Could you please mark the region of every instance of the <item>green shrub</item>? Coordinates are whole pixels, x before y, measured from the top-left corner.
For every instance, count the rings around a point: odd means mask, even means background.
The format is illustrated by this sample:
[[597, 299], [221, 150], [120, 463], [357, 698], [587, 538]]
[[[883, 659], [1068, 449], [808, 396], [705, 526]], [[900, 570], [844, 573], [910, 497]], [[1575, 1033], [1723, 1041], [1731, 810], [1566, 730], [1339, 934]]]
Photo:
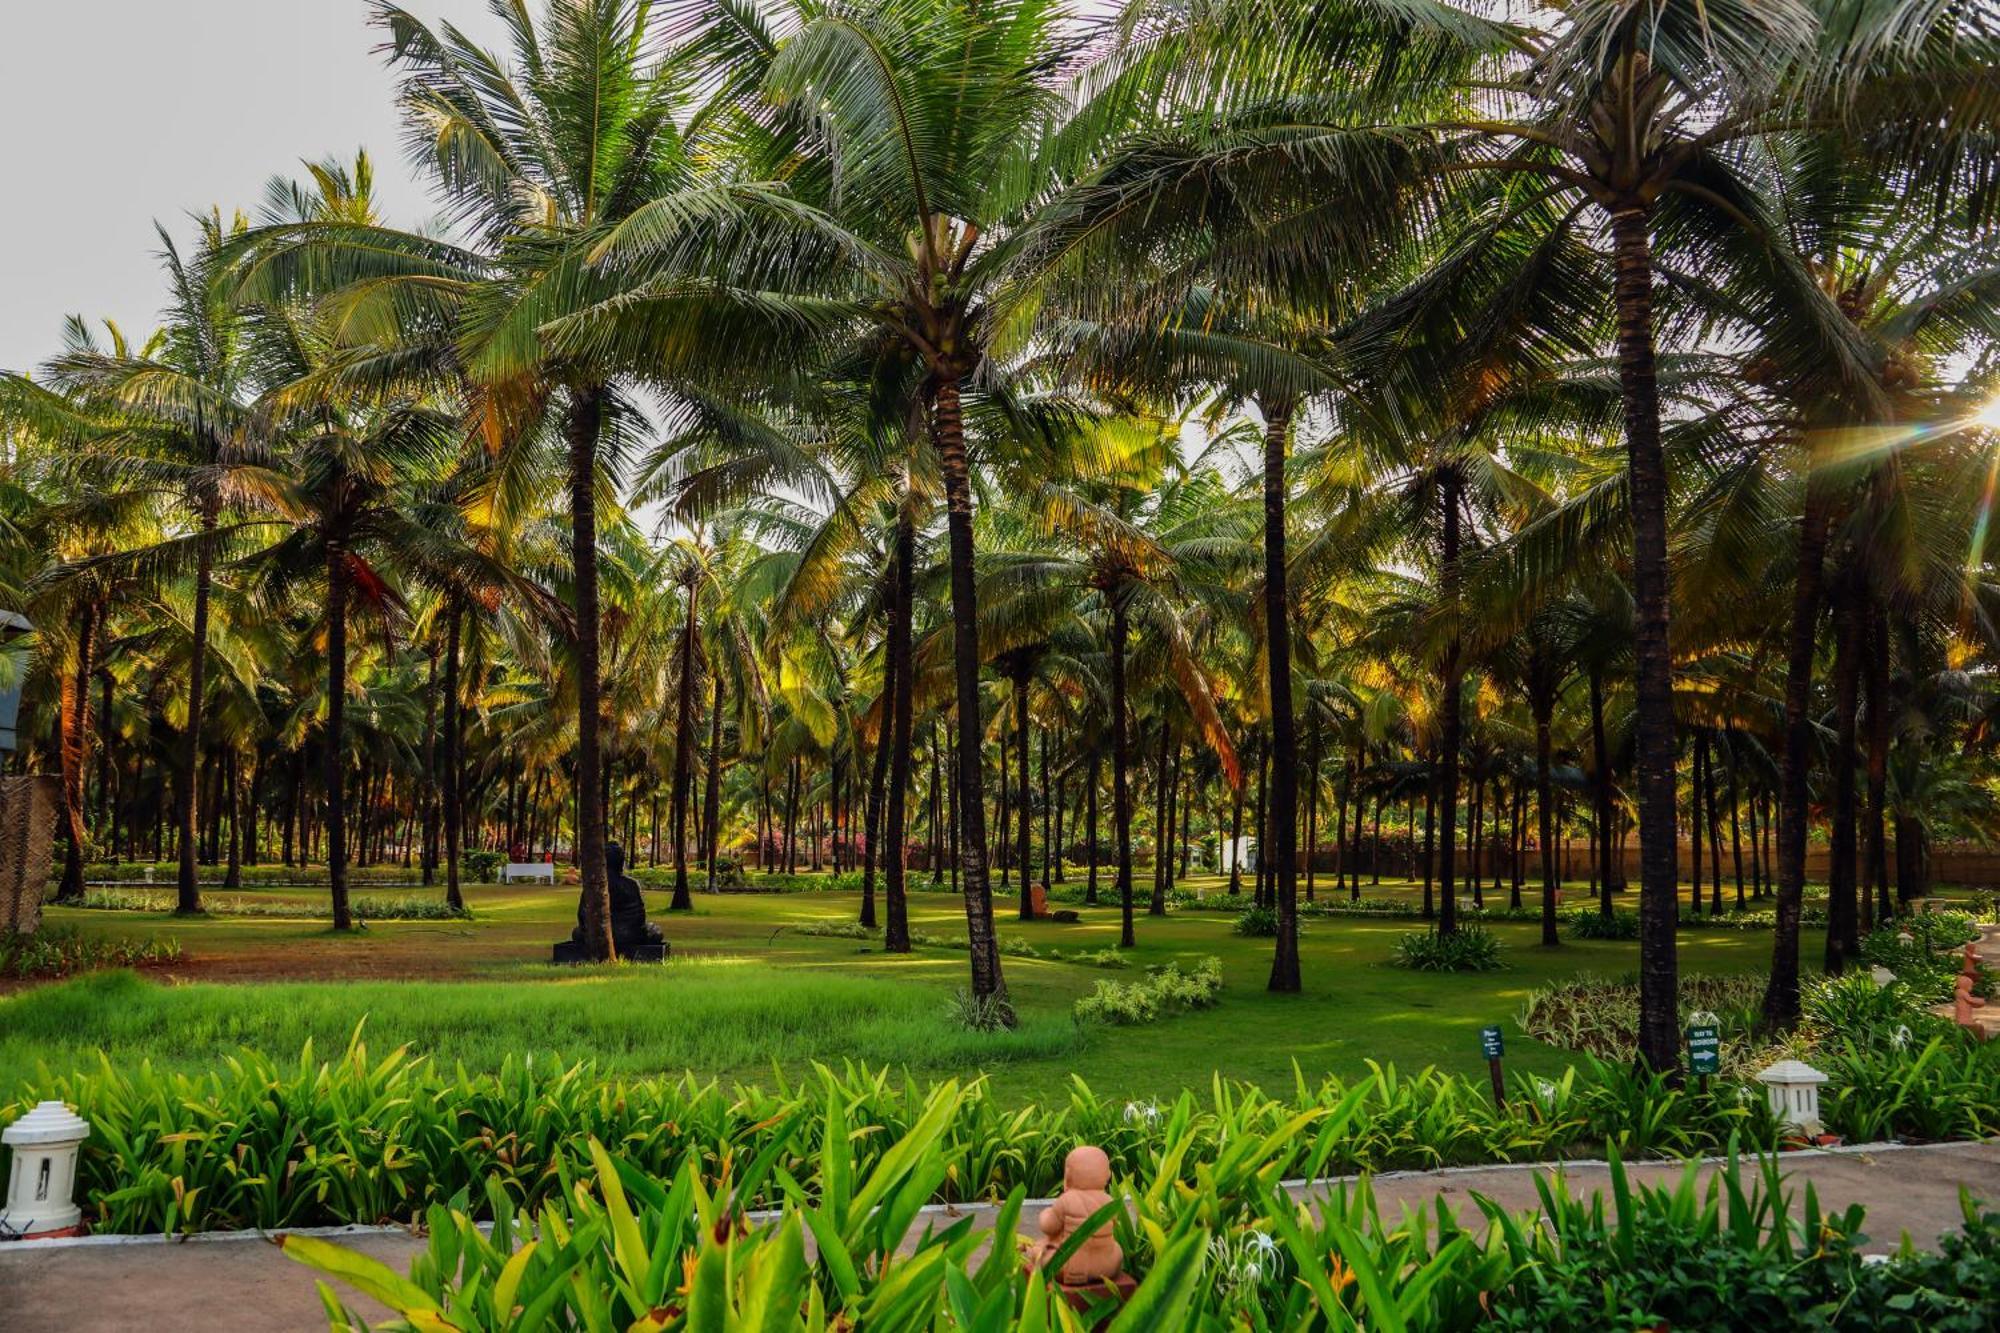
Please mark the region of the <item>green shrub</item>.
[[1235, 934], [1248, 937], [1275, 937], [1278, 933], [1279, 924], [1278, 915], [1274, 908], [1267, 906], [1253, 905], [1240, 913], [1235, 919], [1232, 928]]
[[879, 929], [863, 926], [859, 922], [827, 919], [809, 922], [793, 928], [796, 933], [804, 936], [861, 940], [877, 940], [882, 933]]
[[1125, 954], [1116, 948], [1106, 947], [1095, 950], [1080, 949], [1068, 952], [1053, 950], [1049, 956], [1060, 961], [1081, 965], [1114, 970], [1123, 970], [1131, 966]]
[[485, 849], [468, 849], [461, 852], [460, 863], [464, 876], [472, 883], [496, 883], [501, 869], [508, 861], [505, 852]]
[[1637, 911], [1615, 907], [1608, 915], [1593, 907], [1586, 909], [1573, 909], [1563, 914], [1562, 927], [1569, 936], [1576, 939], [1622, 941], [1638, 939], [1640, 932], [1640, 919]]
[[1498, 938], [1483, 927], [1475, 923], [1462, 925], [1452, 934], [1431, 931], [1406, 933], [1396, 943], [1391, 961], [1397, 966], [1423, 971], [1476, 972], [1497, 970], [1503, 967]]
[[1906, 993], [1911, 1005], [1920, 1007], [1951, 1000], [1962, 965], [1962, 946], [1979, 938], [1977, 926], [1970, 914], [1954, 911], [1941, 911], [1896, 919], [1864, 937], [1859, 957], [1865, 968], [1884, 967], [1897, 977], [1891, 989]]
[[[1529, 1036], [1564, 1049], [1583, 1052], [1611, 1063], [1630, 1061], [1636, 1056], [1638, 1029], [1638, 985], [1636, 980], [1582, 976], [1532, 992], [1518, 1017], [1519, 1025]], [[1683, 1018], [1699, 1010], [1716, 1013], [1721, 1028], [1723, 1069], [1726, 1074], [1746, 1073], [1755, 1047], [1755, 1027], [1767, 981], [1761, 974], [1687, 975], [1680, 977], [1679, 994]]]
[[1219, 957], [1205, 957], [1191, 973], [1183, 973], [1174, 963], [1149, 970], [1146, 978], [1129, 983], [1097, 981], [1092, 994], [1076, 1001], [1072, 1011], [1079, 1022], [1098, 1022], [1116, 1025], [1141, 1024], [1188, 1010], [1210, 1007], [1218, 1001], [1223, 986]]
[[[0, 1113], [3, 1122], [42, 1098], [68, 1101], [95, 1127], [79, 1162], [79, 1192], [103, 1234], [422, 1220], [427, 1209], [461, 1196], [531, 1211], [559, 1198], [586, 1162], [589, 1140], [615, 1144], [636, 1173], [669, 1178], [691, 1164], [713, 1181], [728, 1163], [767, 1161], [778, 1175], [736, 1194], [743, 1208], [779, 1202], [778, 1177], [816, 1191], [832, 1131], [855, 1156], [854, 1180], [926, 1113], [927, 1085], [858, 1069], [819, 1070], [805, 1084], [725, 1089], [693, 1078], [605, 1078], [589, 1067], [511, 1059], [494, 1075], [469, 1075], [400, 1053], [371, 1056], [357, 1038], [338, 1059], [321, 1062], [309, 1047], [283, 1065], [251, 1052], [189, 1077], [106, 1059], [93, 1072], [37, 1079]], [[1506, 1106], [1496, 1107], [1483, 1080], [1382, 1066], [1357, 1079], [1329, 1078], [1274, 1098], [1253, 1086], [1219, 1081], [1206, 1101], [1186, 1092], [1162, 1108], [1100, 1098], [1079, 1082], [1055, 1104], [1011, 1106], [975, 1084], [954, 1102], [939, 1147], [947, 1173], [922, 1203], [1004, 1198], [1013, 1190], [1048, 1195], [1060, 1184], [1062, 1158], [1078, 1141], [1103, 1145], [1122, 1176], [1172, 1162], [1174, 1177], [1192, 1186], [1235, 1145], [1267, 1141], [1297, 1148], [1286, 1174], [1325, 1175], [1618, 1154], [1680, 1157], [1775, 1146], [1779, 1136], [1763, 1097], [1729, 1082], [1707, 1097], [1650, 1073], [1584, 1056], [1554, 1079], [1512, 1075]], [[1951, 1034], [1931, 1041], [1826, 1051], [1814, 1061], [1831, 1076], [1821, 1106], [1829, 1127], [1852, 1140], [1985, 1137], [2000, 1129], [2000, 1047]], [[829, 1105], [842, 1108], [835, 1130], [819, 1118]]]
[[176, 939], [84, 936], [71, 927], [46, 926], [32, 935], [0, 934], [0, 977], [19, 979], [51, 979], [99, 969], [163, 964], [176, 961], [182, 956], [182, 947]]

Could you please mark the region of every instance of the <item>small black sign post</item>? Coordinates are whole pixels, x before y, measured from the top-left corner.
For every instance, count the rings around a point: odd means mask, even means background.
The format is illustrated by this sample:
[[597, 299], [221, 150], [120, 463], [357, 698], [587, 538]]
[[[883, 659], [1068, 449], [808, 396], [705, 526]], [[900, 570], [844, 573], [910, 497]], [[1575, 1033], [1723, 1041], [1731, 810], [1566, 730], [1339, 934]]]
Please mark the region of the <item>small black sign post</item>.
[[1699, 1077], [1701, 1092], [1707, 1094], [1710, 1076], [1720, 1071], [1720, 1037], [1719, 1022], [1713, 1013], [1699, 1012], [1690, 1016], [1690, 1026], [1685, 1030], [1691, 1071]]
[[1504, 1041], [1501, 1027], [1494, 1025], [1483, 1027], [1480, 1031], [1481, 1050], [1488, 1062], [1493, 1094], [1496, 1106], [1504, 1108], [1506, 1104], [1502, 1066], [1502, 1058], [1504, 1054]]

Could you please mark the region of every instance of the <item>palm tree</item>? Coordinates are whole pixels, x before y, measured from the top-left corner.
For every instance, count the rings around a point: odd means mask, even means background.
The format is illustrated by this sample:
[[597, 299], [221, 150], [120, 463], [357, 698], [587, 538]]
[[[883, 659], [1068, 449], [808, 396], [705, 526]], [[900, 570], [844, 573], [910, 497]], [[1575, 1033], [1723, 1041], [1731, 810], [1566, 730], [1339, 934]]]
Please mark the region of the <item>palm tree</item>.
[[967, 408], [1005, 388], [995, 346], [1019, 332], [1053, 273], [1077, 262], [1050, 219], [1078, 159], [1076, 146], [1128, 109], [1122, 96], [1068, 102], [1060, 94], [1087, 52], [1087, 39], [1058, 8], [1021, 1], [924, 0], [827, 11], [803, 4], [782, 6], [766, 23], [746, 24], [725, 7], [696, 37], [733, 108], [732, 141], [746, 152], [748, 179], [786, 181], [785, 195], [735, 192], [738, 210], [726, 224], [693, 225], [690, 210], [668, 198], [641, 209], [604, 239], [593, 255], [640, 294], [565, 325], [558, 341], [613, 350], [624, 364], [650, 364], [685, 341], [689, 273], [733, 283], [741, 305], [794, 311], [791, 335], [819, 333], [842, 351], [858, 343], [886, 348], [921, 375], [921, 420], [941, 479], [947, 523], [958, 748], [957, 815], [974, 996], [1011, 1023], [994, 928], [987, 865], [981, 742], [979, 612], [975, 577], [972, 479], [977, 449], [997, 451], [1020, 441], [968, 431]]
[[1642, 864], [1641, 1057], [1656, 1070], [1676, 1067], [1679, 1049], [1673, 933], [1676, 872], [1675, 759], [1667, 524], [1670, 477], [1662, 447], [1655, 316], [1655, 239], [1660, 234], [1721, 248], [1764, 244], [1755, 195], [1740, 176], [1738, 150], [1789, 121], [1860, 127], [1881, 159], [1900, 155], [1946, 161], [1969, 150], [1960, 132], [1906, 136], [1901, 127], [1927, 123], [1968, 70], [1959, 60], [1990, 54], [1990, 36], [1961, 32], [1964, 19], [1944, 10], [1825, 22], [1813, 5], [1650, 5], [1608, 0], [1566, 11], [1561, 22], [1524, 39], [1525, 56], [1496, 90], [1499, 114], [1446, 120], [1440, 128], [1466, 137], [1467, 166], [1536, 179], [1554, 194], [1597, 209], [1609, 227], [1619, 376], [1624, 408], [1632, 550], [1638, 809]]
[[383, 353], [353, 372], [380, 380], [416, 375], [470, 387], [469, 416], [498, 453], [527, 457], [551, 415], [561, 438], [568, 498], [574, 619], [579, 864], [585, 940], [595, 957], [612, 957], [605, 864], [602, 613], [598, 564], [599, 488], [640, 414], [620, 386], [621, 363], [549, 340], [547, 326], [618, 291], [590, 258], [606, 234], [647, 207], [689, 189], [693, 173], [676, 119], [685, 85], [667, 72], [669, 32], [649, 5], [630, 0], [548, 3], [537, 20], [523, 3], [498, 12], [513, 52], [511, 61], [486, 52], [450, 24], [436, 31], [405, 10], [377, 0], [374, 21], [388, 31], [390, 61], [405, 73], [401, 92], [413, 158], [434, 180], [470, 248], [346, 219], [270, 228], [253, 239], [244, 290], [263, 296], [289, 288], [328, 293], [351, 335], [376, 341]]
[[167, 578], [192, 565], [193, 597], [187, 670], [187, 715], [175, 772], [178, 844], [177, 910], [185, 915], [201, 910], [196, 870], [197, 768], [203, 737], [203, 711], [208, 685], [211, 600], [216, 559], [236, 530], [221, 523], [235, 466], [254, 450], [251, 371], [242, 350], [242, 316], [232, 303], [222, 264], [231, 233], [218, 214], [198, 219], [198, 246], [187, 259], [165, 229], [158, 229], [170, 298], [160, 331], [142, 347], [133, 348], [113, 329], [111, 346], [103, 346], [78, 319], [70, 321], [66, 349], [43, 368], [49, 386], [65, 398], [70, 411], [56, 410], [51, 396], [27, 394], [16, 377], [8, 397], [51, 437], [70, 440], [88, 451], [79, 463], [84, 475], [113, 493], [174, 495], [192, 518], [192, 530], [171, 532], [159, 543], [106, 556], [107, 572]]

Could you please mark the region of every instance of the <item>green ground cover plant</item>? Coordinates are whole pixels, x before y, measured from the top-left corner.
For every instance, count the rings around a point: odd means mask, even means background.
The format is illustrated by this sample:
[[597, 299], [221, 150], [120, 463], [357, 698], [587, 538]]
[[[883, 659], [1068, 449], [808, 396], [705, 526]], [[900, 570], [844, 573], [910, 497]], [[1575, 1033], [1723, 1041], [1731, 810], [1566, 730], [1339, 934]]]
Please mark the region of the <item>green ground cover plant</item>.
[[[1732, 1159], [1703, 1187], [1692, 1167], [1673, 1185], [1635, 1188], [1614, 1153], [1609, 1200], [1541, 1181], [1542, 1221], [1513, 1216], [1477, 1197], [1468, 1217], [1440, 1201], [1433, 1212], [1385, 1220], [1364, 1181], [1307, 1210], [1274, 1182], [1324, 1173], [1363, 1103], [1353, 1098], [1303, 1111], [1208, 1158], [1202, 1124], [1177, 1115], [1122, 1169], [1105, 1214], [1140, 1285], [1126, 1304], [1107, 1298], [1075, 1310], [1019, 1261], [1015, 1245], [1027, 1187], [1010, 1187], [989, 1229], [968, 1218], [917, 1227], [920, 1203], [947, 1188], [956, 1165], [953, 1132], [973, 1091], [948, 1083], [929, 1092], [883, 1152], [849, 1130], [863, 1109], [840, 1091], [780, 1116], [768, 1148], [709, 1175], [689, 1161], [661, 1174], [592, 1138], [585, 1153], [557, 1167], [562, 1187], [532, 1207], [491, 1183], [475, 1209], [470, 1194], [428, 1209], [429, 1249], [403, 1274], [317, 1237], [282, 1237], [287, 1254], [397, 1310], [396, 1329], [617, 1328], [668, 1330], [728, 1328], [1029, 1331], [1453, 1329], [1475, 1326], [1547, 1330], [1767, 1327], [1891, 1330], [1982, 1330], [2000, 1313], [2000, 1218], [1965, 1201], [1965, 1228], [1932, 1257], [1905, 1249], [1879, 1264], [1862, 1260], [1863, 1208], [1831, 1213], [1786, 1189], [1775, 1161], [1752, 1168]], [[817, 1142], [819, 1176], [804, 1181], [784, 1166], [794, 1141]], [[367, 1327], [322, 1284], [332, 1329]], [[773, 1200], [778, 1214], [748, 1223], [742, 1210]], [[1191, 1181], [1184, 1164], [1206, 1157]]]
[[[490, 1176], [523, 1207], [547, 1197], [590, 1137], [614, 1144], [648, 1174], [671, 1177], [690, 1158], [711, 1170], [773, 1150], [798, 1181], [823, 1171], [818, 1143], [771, 1138], [789, 1114], [840, 1099], [878, 1149], [913, 1123], [935, 1084], [850, 1065], [789, 1082], [780, 1070], [758, 1084], [612, 1076], [593, 1066], [514, 1057], [489, 1074], [396, 1052], [372, 1058], [357, 1034], [333, 1060], [308, 1047], [282, 1063], [250, 1051], [191, 1075], [102, 1059], [93, 1070], [35, 1076], [1, 1117], [44, 1097], [66, 1100], [97, 1127], [85, 1147], [80, 1180], [98, 1229], [117, 1232], [414, 1220], [466, 1190], [478, 1196]], [[1022, 1106], [978, 1080], [958, 1099], [949, 1137], [951, 1174], [938, 1200], [1002, 1198], [1016, 1186], [1044, 1194], [1058, 1183], [1061, 1157], [1076, 1141], [1102, 1143], [1123, 1169], [1137, 1169], [1165, 1136], [1193, 1128], [1194, 1152], [1176, 1168], [1191, 1172], [1242, 1142], [1338, 1107], [1340, 1132], [1322, 1143], [1316, 1167], [1345, 1172], [1590, 1156], [1682, 1156], [1723, 1151], [1732, 1140], [1764, 1150], [1779, 1140], [1760, 1090], [1726, 1079], [1700, 1090], [1586, 1056], [1555, 1078], [1512, 1072], [1507, 1106], [1496, 1107], [1482, 1080], [1378, 1065], [1357, 1078], [1296, 1079], [1284, 1097], [1217, 1077], [1205, 1099], [1186, 1092], [1163, 1102], [1104, 1097], [1078, 1079], [1062, 1094]], [[1921, 1040], [1844, 1042], [1818, 1055], [1831, 1080], [1821, 1103], [1829, 1128], [1851, 1140], [1979, 1138], [2000, 1129], [2000, 1052], [1950, 1031]], [[962, 1043], [1024, 1047], [1061, 1033], [973, 1033], [951, 1024], [934, 1030]], [[705, 1031], [730, 1027], [729, 1015], [682, 993]], [[861, 1017], [891, 1045], [914, 1036], [879, 1011]], [[778, 1023], [794, 1011], [781, 988], [770, 998]]]
[[[357, 895], [350, 905], [357, 922], [393, 920], [462, 920], [471, 918], [470, 909], [454, 908], [440, 896], [418, 893], [392, 895]], [[329, 920], [331, 911], [323, 901], [224, 893], [210, 894], [204, 901], [203, 911], [210, 915], [302, 920]], [[80, 901], [70, 904], [78, 909], [105, 911], [171, 912], [175, 906], [172, 891], [125, 888], [103, 888], [88, 890]]]
[[1130, 983], [1098, 981], [1091, 994], [1077, 1001], [1072, 1012], [1080, 1023], [1096, 1022], [1122, 1026], [1146, 1023], [1192, 1010], [1210, 1007], [1219, 1002], [1224, 983], [1219, 959], [1212, 957], [1201, 960], [1191, 971], [1183, 973], [1174, 963], [1150, 970], [1147, 976]]
[[0, 934], [0, 979], [52, 979], [100, 969], [156, 965], [179, 960], [183, 951], [177, 939], [154, 937], [137, 938], [84, 935], [72, 928], [48, 927], [32, 935]]
[[1433, 931], [1411, 932], [1398, 938], [1392, 960], [1396, 966], [1418, 971], [1441, 972], [1482, 972], [1498, 970], [1504, 966], [1498, 939], [1493, 933], [1477, 923], [1468, 923], [1449, 935]]

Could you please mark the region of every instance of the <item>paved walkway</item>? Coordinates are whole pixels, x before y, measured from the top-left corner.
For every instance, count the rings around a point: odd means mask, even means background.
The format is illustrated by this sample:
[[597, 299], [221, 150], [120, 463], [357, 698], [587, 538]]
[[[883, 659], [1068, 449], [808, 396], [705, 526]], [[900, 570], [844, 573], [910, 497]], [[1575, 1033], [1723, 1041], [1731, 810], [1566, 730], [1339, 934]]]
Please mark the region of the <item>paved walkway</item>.
[[[260, 1238], [237, 1235], [179, 1241], [150, 1238], [107, 1238], [0, 1245], [0, 1307], [8, 1333], [84, 1333], [145, 1327], [200, 1328], [216, 1333], [322, 1333], [327, 1325], [316, 1294], [315, 1275]], [[1905, 1233], [1926, 1246], [1958, 1225], [1960, 1187], [1987, 1201], [2000, 1202], [2000, 1140], [1981, 1143], [1848, 1149], [1787, 1155], [1783, 1164], [1795, 1190], [1811, 1181], [1824, 1207], [1842, 1209], [1856, 1201], [1869, 1207], [1869, 1250], [1891, 1250]], [[1376, 1176], [1374, 1186], [1381, 1208], [1392, 1217], [1399, 1207], [1428, 1208], [1439, 1196], [1469, 1215], [1472, 1194], [1484, 1195], [1517, 1212], [1537, 1207], [1536, 1178], [1561, 1170], [1574, 1192], [1606, 1187], [1608, 1175], [1601, 1163], [1562, 1166], [1496, 1167]], [[337, 1239], [404, 1271], [422, 1242], [405, 1232], [355, 1228]], [[1684, 1168], [1674, 1163], [1638, 1163], [1630, 1168], [1636, 1181], [1669, 1185]], [[385, 1312], [349, 1291], [348, 1303], [372, 1320]], [[1325, 1194], [1329, 1185], [1302, 1185], [1294, 1192], [1307, 1199]], [[1022, 1221], [1032, 1228], [1036, 1209], [1025, 1209]], [[987, 1221], [990, 1208], [964, 1209]]]

